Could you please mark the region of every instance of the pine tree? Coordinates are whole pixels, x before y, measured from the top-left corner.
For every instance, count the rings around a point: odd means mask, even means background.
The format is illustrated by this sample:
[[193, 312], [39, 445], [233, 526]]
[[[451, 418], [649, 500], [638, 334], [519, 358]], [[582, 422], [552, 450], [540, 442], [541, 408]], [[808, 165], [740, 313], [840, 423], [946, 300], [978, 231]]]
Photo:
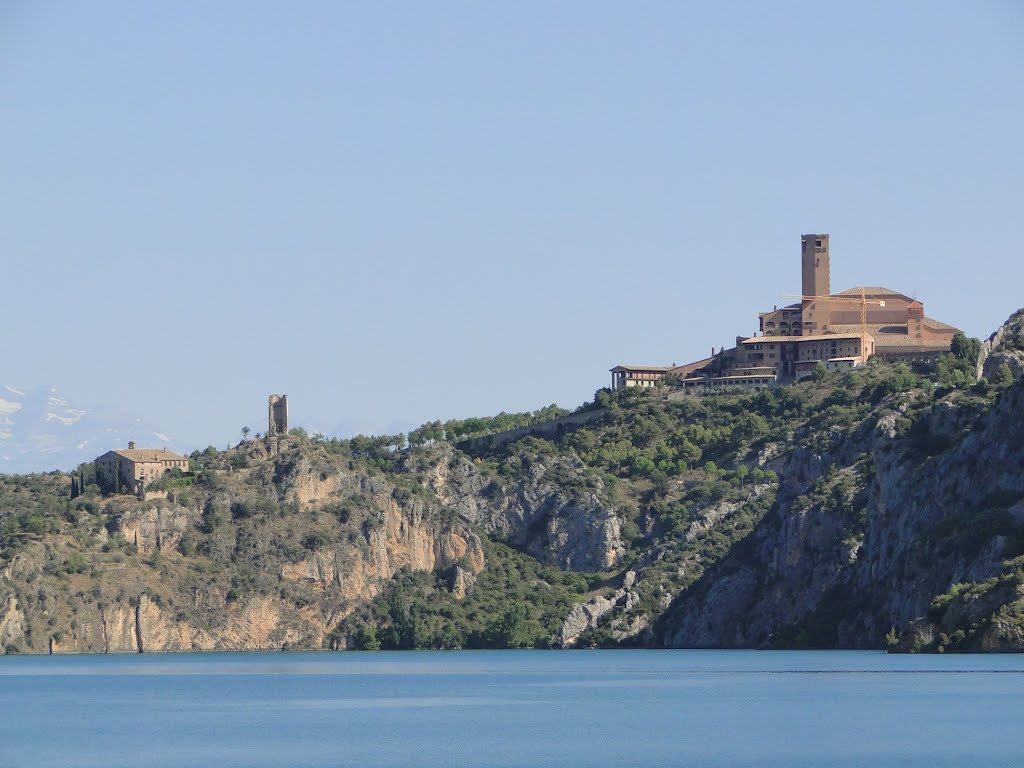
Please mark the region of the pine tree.
[[1009, 386], [1013, 383], [1014, 379], [1012, 372], [1007, 363], [1004, 361], [999, 364], [992, 377], [991, 384], [995, 387], [1001, 389]]

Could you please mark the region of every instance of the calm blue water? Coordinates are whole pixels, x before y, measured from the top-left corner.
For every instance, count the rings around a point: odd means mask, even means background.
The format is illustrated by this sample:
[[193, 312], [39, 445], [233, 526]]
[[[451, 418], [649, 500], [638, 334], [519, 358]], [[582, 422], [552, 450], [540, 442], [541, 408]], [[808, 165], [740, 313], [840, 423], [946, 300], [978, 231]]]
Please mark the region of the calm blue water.
[[0, 657], [0, 768], [12, 766], [536, 766], [958, 766], [1024, 766], [1024, 656], [897, 656], [858, 652], [633, 651], [535, 652], [434, 652], [430, 653], [244, 654], [47, 657]]

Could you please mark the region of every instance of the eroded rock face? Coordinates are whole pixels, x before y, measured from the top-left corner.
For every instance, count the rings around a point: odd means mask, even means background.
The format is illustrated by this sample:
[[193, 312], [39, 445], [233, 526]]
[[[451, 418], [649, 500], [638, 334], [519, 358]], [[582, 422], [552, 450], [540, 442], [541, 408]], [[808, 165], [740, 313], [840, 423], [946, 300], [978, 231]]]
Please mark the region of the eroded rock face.
[[154, 651], [226, 650], [258, 650], [279, 649], [306, 636], [308, 629], [302, 622], [290, 620], [279, 602], [267, 597], [256, 597], [225, 607], [222, 628], [215, 632], [198, 628], [155, 602], [145, 593], [135, 601], [96, 607], [94, 611], [79, 611], [82, 618], [76, 631], [51, 639], [50, 652], [140, 653]]
[[611, 597], [596, 596], [586, 602], [573, 605], [561, 628], [559, 639], [562, 647], [571, 647], [575, 645], [583, 634], [588, 630], [596, 628], [601, 618], [610, 612], [615, 606], [617, 601], [625, 595], [624, 590], [620, 590]]
[[[927, 415], [930, 440], [949, 448], [924, 455], [896, 437], [889, 424], [866, 425], [848, 440], [841, 453], [823, 463], [803, 450], [794, 450], [782, 471], [778, 507], [756, 528], [752, 553], [725, 557], [677, 599], [659, 623], [664, 644], [681, 647], [761, 647], [794, 641], [789, 633], [800, 628], [800, 642], [817, 642], [834, 647], [880, 647], [891, 626], [907, 626], [928, 613], [930, 601], [960, 579], [983, 580], [996, 574], [1001, 566], [1002, 543], [994, 538], [972, 555], [947, 550], [931, 532], [948, 520], [960, 519], [968, 510], [985, 508], [986, 498], [1024, 496], [1024, 392], [1019, 386], [1007, 391], [979, 424], [971, 409], [959, 409], [943, 401]], [[827, 615], [843, 606], [838, 627]], [[914, 643], [931, 630], [917, 626]], [[835, 634], [814, 635], [815, 627], [826, 627]], [[822, 468], [831, 465], [832, 476], [822, 477]]]
[[[377, 596], [401, 568], [450, 574], [452, 592], [463, 597], [485, 564], [481, 539], [462, 518], [440, 511], [434, 497], [392, 482], [310, 446], [288, 450], [287, 438], [266, 446], [264, 442], [243, 445], [252, 464], [233, 471], [220, 471], [187, 492], [194, 508], [174, 499], [147, 502], [117, 497], [99, 514], [104, 524], [91, 533], [82, 565], [64, 566], [68, 554], [49, 545], [30, 547], [3, 565], [2, 577], [19, 581], [37, 578], [46, 569], [58, 573], [66, 566], [77, 585], [65, 590], [42, 587], [28, 613], [0, 589], [0, 633], [19, 650], [114, 653], [190, 650], [246, 650], [325, 646], [337, 625], [360, 604]], [[24, 641], [31, 623], [33, 642]], [[218, 580], [220, 571], [237, 575]]]
[[198, 518], [196, 513], [183, 507], [161, 501], [141, 507], [135, 507], [122, 511], [115, 508], [112, 514], [115, 532], [120, 534], [127, 542], [135, 544], [142, 553], [147, 554], [162, 548], [175, 548], [180, 541], [182, 534], [194, 526]]
[[452, 572], [449, 584], [449, 588], [454, 596], [458, 599], [463, 599], [470, 591], [475, 583], [476, 573], [470, 570], [466, 570], [459, 566], [455, 566]]
[[24, 639], [24, 617], [18, 605], [16, 597], [13, 593], [0, 593], [0, 653], [9, 646], [16, 646]]
[[525, 478], [512, 483], [486, 477], [464, 456], [449, 448], [428, 474], [428, 482], [432, 491], [464, 519], [524, 550], [542, 562], [565, 570], [586, 571], [604, 571], [618, 564], [624, 552], [620, 520], [603, 500], [603, 484], [594, 490], [570, 495], [559, 485], [547, 479], [551, 470], [558, 470], [563, 476], [582, 477], [584, 468], [581, 462], [568, 456], [558, 456], [535, 462], [529, 467]]
[[1008, 366], [1015, 381], [1024, 377], [1024, 311], [1018, 311], [988, 339], [982, 343], [977, 366], [977, 378], [986, 377], [991, 381], [1000, 365], [1004, 363]]
[[313, 583], [322, 589], [331, 588], [338, 590], [344, 599], [354, 601], [376, 597], [390, 578], [401, 568], [426, 571], [441, 571], [462, 563], [472, 575], [484, 568], [483, 550], [478, 537], [467, 529], [455, 530], [446, 528], [424, 518], [421, 510], [414, 504], [411, 510], [404, 511], [391, 499], [383, 501], [386, 510], [383, 520], [367, 533], [367, 547], [345, 546], [319, 549], [300, 562], [283, 565], [281, 572], [282, 578]]
[[1007, 366], [1014, 380], [1017, 381], [1024, 377], [1024, 351], [1005, 351], [995, 353], [988, 358], [984, 369], [986, 377], [991, 381], [999, 368], [1003, 363]]

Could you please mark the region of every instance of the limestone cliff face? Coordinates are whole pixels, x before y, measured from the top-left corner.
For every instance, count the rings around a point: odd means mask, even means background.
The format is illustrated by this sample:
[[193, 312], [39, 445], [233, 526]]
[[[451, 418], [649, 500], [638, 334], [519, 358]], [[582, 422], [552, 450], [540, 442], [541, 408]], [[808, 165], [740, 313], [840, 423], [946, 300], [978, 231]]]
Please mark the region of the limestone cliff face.
[[72, 556], [59, 539], [29, 547], [0, 570], [0, 647], [27, 651], [116, 653], [191, 650], [249, 650], [324, 646], [339, 621], [364, 602], [377, 596], [399, 569], [451, 572], [452, 590], [463, 597], [485, 562], [480, 539], [462, 519], [442, 513], [433, 497], [406, 489], [308, 446], [294, 446], [276, 440], [271, 451], [250, 448], [249, 468], [213, 475], [207, 484], [147, 502], [116, 496], [98, 514], [98, 522], [82, 532], [86, 553]]
[[977, 368], [978, 379], [983, 376], [991, 380], [1000, 364], [1006, 363], [1015, 379], [1018, 380], [1024, 376], [1024, 309], [1012, 315], [1006, 323], [982, 343]]
[[151, 503], [147, 505], [125, 504], [116, 502], [108, 508], [111, 519], [110, 527], [122, 536], [128, 542], [134, 544], [141, 553], [150, 553], [162, 548], [173, 549], [179, 544], [182, 535], [196, 523], [198, 515], [195, 511], [171, 504]]
[[477, 537], [467, 530], [443, 530], [433, 522], [426, 521], [415, 505], [408, 516], [392, 501], [386, 501], [383, 521], [369, 532], [366, 547], [344, 546], [319, 549], [300, 561], [283, 565], [281, 569], [282, 578], [316, 585], [319, 589], [334, 589], [344, 598], [353, 601], [375, 597], [391, 577], [401, 568], [426, 571], [444, 570], [463, 562], [473, 574], [484, 567], [483, 549]]
[[146, 593], [126, 603], [117, 603], [78, 611], [80, 618], [73, 633], [59, 633], [50, 640], [50, 653], [84, 652], [103, 653], [135, 653], [163, 651], [278, 649], [318, 634], [271, 598], [258, 597], [233, 607], [224, 607], [222, 626], [215, 630], [199, 628], [156, 603]]
[[[931, 600], [958, 582], [995, 576], [1002, 564], [1005, 539], [978, 522], [1008, 515], [1003, 499], [1024, 497], [1024, 388], [1012, 387], [983, 417], [954, 398], [941, 401], [921, 416], [914, 435], [898, 437], [894, 427], [904, 405], [896, 395], [879, 417], [824, 453], [801, 447], [790, 451], [780, 467], [780, 503], [754, 532], [755, 546], [719, 561], [697, 584], [679, 596], [659, 622], [659, 639], [666, 645], [688, 647], [759, 647], [778, 643], [835, 647], [878, 647], [891, 627], [904, 627], [927, 614]], [[967, 535], [985, 539], [973, 545], [961, 544]]]
[[590, 481], [597, 487], [570, 495], [563, 484], [550, 479], [556, 471], [560, 477], [578, 478], [583, 475], [583, 464], [571, 456], [555, 456], [532, 462], [519, 479], [513, 481], [485, 476], [466, 456], [446, 447], [427, 473], [427, 482], [432, 491], [464, 519], [524, 550], [541, 561], [565, 570], [600, 571], [611, 569], [619, 563], [624, 552], [620, 520], [604, 499], [603, 485], [599, 479]]
[[18, 606], [16, 597], [13, 593], [0, 594], [0, 647], [4, 647], [24, 639], [24, 617]]

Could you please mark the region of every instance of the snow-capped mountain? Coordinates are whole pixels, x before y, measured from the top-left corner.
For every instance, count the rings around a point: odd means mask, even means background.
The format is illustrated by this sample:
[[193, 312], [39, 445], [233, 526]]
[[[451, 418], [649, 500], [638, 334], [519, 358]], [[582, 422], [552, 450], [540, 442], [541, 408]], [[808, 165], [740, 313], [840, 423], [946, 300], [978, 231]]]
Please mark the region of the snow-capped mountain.
[[141, 447], [158, 447], [176, 450], [174, 439], [141, 419], [109, 408], [83, 408], [73, 404], [53, 387], [44, 386], [26, 387], [0, 385], [0, 473], [47, 472], [55, 469], [68, 470], [111, 449], [126, 447], [129, 440], [133, 440]]

